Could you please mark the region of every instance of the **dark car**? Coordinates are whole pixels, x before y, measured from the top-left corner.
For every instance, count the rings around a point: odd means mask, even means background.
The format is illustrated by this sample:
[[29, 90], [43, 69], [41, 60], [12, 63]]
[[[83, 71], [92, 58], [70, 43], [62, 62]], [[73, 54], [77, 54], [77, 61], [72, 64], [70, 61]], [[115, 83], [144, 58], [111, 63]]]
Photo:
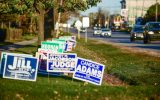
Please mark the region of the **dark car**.
[[130, 41], [132, 42], [136, 40], [142, 40], [143, 38], [143, 34], [144, 30], [142, 25], [135, 25], [132, 29], [130, 33]]
[[144, 28], [144, 34], [143, 32], [144, 40], [143, 38], [144, 43], [150, 43], [150, 41], [156, 40], [160, 40], [160, 22], [147, 22]]

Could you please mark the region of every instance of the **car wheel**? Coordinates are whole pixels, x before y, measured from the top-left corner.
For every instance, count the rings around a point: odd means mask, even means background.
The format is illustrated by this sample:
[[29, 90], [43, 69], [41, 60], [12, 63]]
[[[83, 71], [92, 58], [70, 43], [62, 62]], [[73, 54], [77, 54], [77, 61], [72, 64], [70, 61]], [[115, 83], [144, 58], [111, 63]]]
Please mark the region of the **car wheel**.
[[145, 35], [143, 40], [144, 44], [150, 43], [150, 39], [149, 35]]
[[132, 36], [130, 39], [131, 42], [134, 42], [135, 40]]

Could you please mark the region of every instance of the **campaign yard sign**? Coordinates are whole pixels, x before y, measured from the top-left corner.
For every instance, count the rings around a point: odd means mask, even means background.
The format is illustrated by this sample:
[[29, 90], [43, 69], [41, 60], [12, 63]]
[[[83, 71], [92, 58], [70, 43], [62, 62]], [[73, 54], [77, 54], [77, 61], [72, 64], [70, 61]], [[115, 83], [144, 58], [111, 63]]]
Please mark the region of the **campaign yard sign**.
[[75, 48], [76, 46], [76, 36], [60, 36], [62, 37], [58, 37], [60, 38], [58, 39], [67, 40], [68, 43], [66, 44], [74, 44], [71, 46]]
[[23, 55], [27, 56], [32, 57], [32, 55], [25, 54], [21, 54], [13, 53], [1, 52], [0, 67], [0, 74], [3, 74], [4, 67], [6, 59], [6, 54], [10, 54]]
[[58, 39], [53, 38], [52, 41], [58, 43], [62, 44], [63, 45], [63, 49], [66, 53], [67, 44], [67, 41], [66, 40]]
[[53, 52], [49, 51], [39, 48], [37, 53], [36, 54], [36, 58], [40, 59], [39, 60], [38, 69], [38, 74], [41, 74], [46, 75], [47, 74], [52, 75], [56, 75], [56, 76], [61, 74], [62, 73], [48, 72], [47, 71], [47, 53], [50, 53], [48, 52], [52, 53]]
[[36, 81], [37, 73], [38, 63], [38, 59], [34, 57], [32, 57], [21, 55], [11, 54], [7, 54], [6, 57], [7, 57], [5, 63], [3, 74], [3, 78], [15, 79], [20, 80], [35, 81]]
[[60, 36], [59, 39], [68, 40], [72, 40], [76, 41], [76, 36]]
[[73, 78], [84, 81], [94, 84], [99, 85], [101, 85], [103, 76], [103, 74], [105, 66], [101, 64], [94, 62], [90, 60], [82, 59], [84, 58], [77, 58], [77, 64], [75, 68], [75, 71], [73, 75]]
[[56, 42], [48, 41], [45, 41], [41, 42], [41, 47], [42, 49], [51, 50], [55, 52], [53, 53], [63, 53], [64, 49], [64, 45]]
[[47, 73], [48, 73], [47, 70], [47, 51], [39, 48], [38, 51], [37, 55], [36, 55], [39, 60], [38, 69], [38, 73], [44, 73], [42, 74]]
[[73, 73], [75, 71], [75, 67], [77, 59], [76, 60], [77, 56], [75, 53], [66, 53], [58, 54], [48, 53], [47, 58], [47, 71], [50, 72], [64, 72]]

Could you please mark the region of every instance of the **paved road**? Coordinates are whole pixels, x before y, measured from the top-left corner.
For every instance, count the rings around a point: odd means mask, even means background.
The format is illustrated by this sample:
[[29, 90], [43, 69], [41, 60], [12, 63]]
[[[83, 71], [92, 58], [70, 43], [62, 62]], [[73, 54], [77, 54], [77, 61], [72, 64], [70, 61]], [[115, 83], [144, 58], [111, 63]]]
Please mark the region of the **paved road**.
[[[89, 34], [87, 34], [88, 38], [94, 38], [94, 39], [106, 41], [114, 43], [120, 45], [129, 47], [138, 48], [142, 48], [148, 50], [156, 51], [160, 52], [160, 41], [151, 41], [151, 43], [149, 44], [145, 44], [144, 45], [143, 40], [137, 40], [134, 42], [130, 42], [130, 35], [129, 33], [119, 32], [112, 32], [112, 37], [108, 37], [106, 38], [98, 36], [93, 36], [93, 30], [90, 29], [89, 28], [87, 33]], [[82, 33], [80, 34], [84, 36], [85, 34], [86, 33]], [[76, 32], [75, 29], [74, 32]]]

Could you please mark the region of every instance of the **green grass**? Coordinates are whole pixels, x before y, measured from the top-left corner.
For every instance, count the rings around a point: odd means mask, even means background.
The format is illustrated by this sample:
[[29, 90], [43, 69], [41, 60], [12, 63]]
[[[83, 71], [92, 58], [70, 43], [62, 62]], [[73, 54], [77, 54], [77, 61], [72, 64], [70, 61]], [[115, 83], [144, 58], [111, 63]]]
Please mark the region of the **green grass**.
[[143, 86], [111, 86], [104, 84], [101, 86], [97, 86], [90, 84], [85, 85], [84, 82], [73, 80], [71, 78], [65, 77], [49, 77], [38, 76], [37, 81], [35, 82], [31, 82], [14, 80], [4, 79], [0, 79], [0, 87], [1, 85], [0, 92], [0, 99], [3, 100], [22, 98], [24, 98], [26, 100], [45, 100], [43, 99], [48, 100], [52, 99], [55, 100], [59, 99], [62, 100], [71, 100], [75, 99], [86, 100], [103, 100], [107, 98], [109, 99], [116, 100], [118, 99], [123, 100], [129, 100], [127, 99], [134, 100], [141, 100], [147, 98], [155, 98], [156, 95], [160, 90], [159, 90], [155, 87], [147, 86], [149, 87]]
[[[50, 76], [51, 77], [46, 76], [38, 75], [36, 82], [18, 81], [19, 80], [0, 79], [0, 99], [3, 100], [17, 99], [32, 100], [89, 100], [118, 100], [116, 99], [123, 100], [156, 100], [160, 99], [160, 58], [148, 56], [143, 54], [136, 54], [124, 52], [119, 49], [109, 45], [97, 42], [98, 41], [89, 40], [87, 45], [82, 38], [77, 44], [77, 46], [74, 50], [77, 54], [77, 56], [93, 60], [106, 66], [105, 73], [116, 76], [129, 85], [119, 85], [117, 86], [109, 85], [104, 78], [101, 86], [93, 85], [89, 83], [87, 84], [84, 82], [72, 79], [71, 77], [59, 76], [60, 77]], [[37, 48], [35, 43], [26, 47], [17, 49], [15, 52], [23, 53], [27, 54], [35, 54]]]
[[[96, 57], [103, 59], [101, 62], [101, 63], [105, 64], [107, 68], [106, 68], [105, 72], [115, 75], [124, 81], [128, 82], [131, 85], [152, 85], [159, 84], [160, 86], [160, 58], [156, 57], [153, 57], [142, 54], [127, 53], [123, 53], [121, 50], [110, 45], [104, 44], [97, 44], [96, 41], [89, 41], [89, 43], [87, 44], [83, 44], [83, 46], [91, 51], [94, 51], [95, 54], [99, 54], [94, 58], [93, 56], [91, 59], [96, 59]], [[79, 56], [85, 54], [80, 51], [79, 52]], [[108, 61], [103, 62], [104, 59]], [[92, 52], [91, 54], [93, 54]]]
[[25, 34], [23, 35], [22, 36], [22, 40], [30, 40], [38, 36], [35, 34]]

